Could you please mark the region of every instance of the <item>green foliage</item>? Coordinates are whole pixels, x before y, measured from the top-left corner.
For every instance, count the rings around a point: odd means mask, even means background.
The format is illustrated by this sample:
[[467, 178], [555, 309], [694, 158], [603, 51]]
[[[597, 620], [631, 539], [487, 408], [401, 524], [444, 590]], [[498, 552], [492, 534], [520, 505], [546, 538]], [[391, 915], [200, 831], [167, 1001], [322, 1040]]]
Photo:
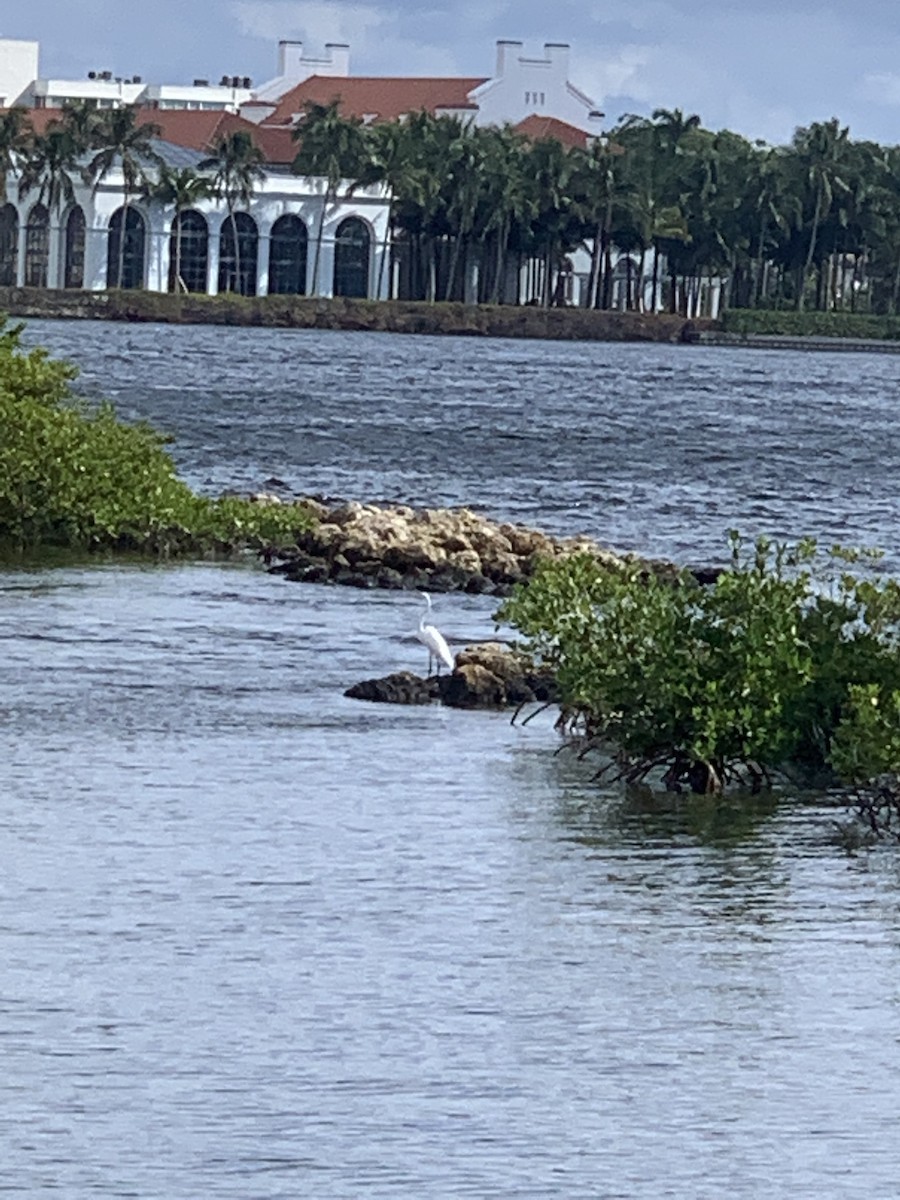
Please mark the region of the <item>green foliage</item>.
[[310, 523], [305, 510], [294, 506], [257, 505], [246, 500], [227, 498], [216, 500], [196, 495], [177, 476], [173, 462], [164, 447], [165, 439], [149, 426], [120, 423], [108, 403], [91, 409], [73, 399], [69, 386], [77, 371], [70, 365], [51, 360], [44, 350], [23, 351], [20, 344], [21, 325], [0, 332], [0, 543], [9, 549], [30, 549], [44, 544], [77, 548], [122, 548], [163, 552], [219, 549], [289, 538]]
[[673, 579], [645, 572], [636, 563], [614, 571], [587, 554], [544, 563], [528, 586], [521, 586], [497, 614], [524, 634], [528, 651], [557, 672], [567, 727], [593, 742], [613, 744], [621, 773], [632, 782], [661, 767], [670, 787], [686, 783], [695, 791], [715, 791], [733, 779], [758, 787], [772, 771], [789, 763], [810, 773], [831, 768], [850, 783], [900, 766], [900, 585], [873, 575], [867, 561], [859, 578], [845, 568], [860, 557], [835, 548], [823, 557], [809, 541], [793, 547], [772, 545], [762, 538], [750, 549], [731, 534], [732, 563], [710, 587], [700, 587], [687, 572]]
[[900, 336], [900, 318], [838, 311], [829, 312], [753, 309], [731, 309], [722, 316], [722, 327], [728, 332], [743, 334], [774, 334], [786, 336], [807, 336], [882, 339], [897, 340]]

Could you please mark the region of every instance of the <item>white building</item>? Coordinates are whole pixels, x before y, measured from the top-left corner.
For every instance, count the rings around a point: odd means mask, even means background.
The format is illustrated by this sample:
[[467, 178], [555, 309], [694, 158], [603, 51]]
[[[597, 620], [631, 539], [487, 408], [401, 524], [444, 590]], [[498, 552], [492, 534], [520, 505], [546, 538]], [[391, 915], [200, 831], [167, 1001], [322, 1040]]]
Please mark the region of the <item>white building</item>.
[[542, 57], [529, 57], [522, 53], [523, 43], [516, 41], [497, 41], [495, 75], [471, 91], [469, 99], [478, 109], [474, 120], [480, 125], [517, 124], [531, 115], [548, 116], [595, 136], [600, 133], [600, 123], [604, 115], [590, 98], [586, 96], [569, 81], [570, 47], [566, 44], [546, 43]]
[[[281, 294], [385, 298], [390, 277], [384, 257], [389, 204], [380, 187], [355, 190], [348, 200], [346, 182], [338, 191], [339, 199], [325, 206], [325, 180], [299, 177], [271, 167], [256, 187], [251, 204], [235, 213], [234, 225], [221, 200], [205, 200], [180, 215], [157, 200], [132, 196], [125, 216], [122, 174], [114, 170], [95, 187], [78, 183], [74, 203], [53, 214], [32, 194], [19, 198], [16, 178], [8, 180], [6, 204], [0, 208], [0, 285], [101, 290], [116, 287], [215, 294], [226, 291], [248, 295]], [[160, 141], [156, 148], [170, 167], [196, 169], [205, 155]]]
[[17, 103], [38, 75], [39, 42], [8, 39], [0, 39], [0, 108], [10, 107]]
[[283, 40], [278, 45], [277, 75], [255, 89], [249, 76], [223, 75], [218, 82], [197, 78], [190, 84], [170, 84], [148, 83], [140, 76], [118, 77], [110, 70], [89, 70], [81, 80], [40, 76], [38, 42], [0, 39], [0, 108], [21, 105], [28, 108], [60, 108], [65, 102], [90, 101], [101, 109], [133, 104], [164, 110], [178, 109], [237, 112], [248, 104], [248, 118], [260, 120], [283, 94], [310, 76], [346, 76], [349, 72], [349, 47], [341, 44], [327, 44], [324, 57], [305, 56], [302, 42]]
[[543, 118], [553, 121], [558, 130], [569, 130], [569, 144], [582, 144], [599, 133], [602, 116], [597, 105], [569, 81], [569, 45], [545, 43], [542, 56], [526, 56], [521, 42], [499, 41], [496, 47], [495, 74], [489, 77], [350, 76], [348, 46], [330, 46], [326, 70], [320, 70], [314, 60], [300, 57], [295, 60], [297, 72], [307, 72], [299, 82], [281, 91], [280, 97], [259, 92], [241, 114], [257, 123], [280, 127], [296, 125], [308, 102], [325, 104], [339, 97], [343, 114], [370, 122], [397, 120], [423, 109], [437, 115], [451, 113], [480, 125], [513, 124]]

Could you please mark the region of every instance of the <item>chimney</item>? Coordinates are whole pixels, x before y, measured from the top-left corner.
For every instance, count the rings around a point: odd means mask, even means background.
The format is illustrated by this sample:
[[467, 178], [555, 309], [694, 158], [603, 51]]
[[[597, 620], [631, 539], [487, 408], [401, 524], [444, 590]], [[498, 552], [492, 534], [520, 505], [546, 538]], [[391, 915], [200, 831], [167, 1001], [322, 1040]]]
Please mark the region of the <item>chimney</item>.
[[285, 77], [299, 81], [305, 78], [308, 73], [303, 65], [303, 43], [298, 41], [280, 40], [278, 46], [278, 77]]
[[496, 69], [495, 73], [496, 77], [503, 77], [505, 73], [508, 62], [522, 49], [523, 45], [522, 41], [508, 40], [498, 40], [496, 44]]
[[349, 77], [349, 64], [350, 48], [348, 44], [326, 43], [325, 47], [327, 59], [331, 62], [331, 75], [339, 77]]
[[564, 80], [568, 79], [570, 48], [568, 44], [558, 43], [546, 43], [544, 47], [545, 58], [551, 65], [555, 73], [561, 75]]

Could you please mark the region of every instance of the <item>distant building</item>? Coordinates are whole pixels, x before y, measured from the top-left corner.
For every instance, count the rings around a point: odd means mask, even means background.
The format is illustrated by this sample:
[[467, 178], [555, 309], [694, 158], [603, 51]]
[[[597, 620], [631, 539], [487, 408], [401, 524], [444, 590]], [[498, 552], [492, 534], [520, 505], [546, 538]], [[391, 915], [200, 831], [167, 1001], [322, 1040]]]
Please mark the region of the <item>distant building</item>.
[[[298, 149], [293, 136], [309, 102], [340, 101], [342, 111], [368, 123], [397, 120], [420, 111], [453, 116], [480, 126], [508, 123], [532, 139], [551, 137], [569, 147], [586, 147], [600, 132], [601, 113], [594, 102], [569, 81], [569, 46], [547, 42], [540, 56], [525, 55], [521, 41], [498, 41], [492, 77], [362, 77], [350, 75], [350, 47], [331, 42], [321, 57], [307, 56], [302, 41], [280, 41], [275, 76], [255, 89], [249, 77], [225, 75], [217, 82], [197, 78], [189, 85], [147, 83], [139, 77], [119, 78], [106, 70], [89, 72], [82, 81], [40, 77], [37, 42], [0, 41], [0, 107], [18, 103], [31, 109], [30, 121], [39, 134], [67, 101], [83, 100], [102, 108], [136, 105], [141, 119], [158, 125], [164, 157], [169, 164], [194, 167], [212, 152], [220, 136], [242, 128], [251, 134], [266, 158], [266, 171], [246, 212], [238, 213], [237, 247], [223, 201], [209, 200], [179, 217], [156, 200], [137, 198], [124, 211], [121, 179], [114, 172], [96, 189], [83, 187], [65, 213], [50, 213], [32, 196], [19, 197], [14, 176], [7, 183], [7, 202], [0, 210], [0, 285], [101, 288], [118, 285], [156, 290], [239, 291], [249, 295], [283, 292], [380, 298], [397, 293], [399, 263], [391, 261], [388, 202], [384, 188], [354, 189], [344, 183], [323, 215], [325, 181], [297, 177], [289, 170]], [[565, 274], [564, 301], [586, 304], [590, 254], [579, 249]], [[520, 274], [519, 299], [528, 301], [538, 290], [540, 264], [528, 263]], [[174, 267], [179, 228], [181, 271]], [[314, 269], [314, 245], [321, 240], [318, 269]], [[467, 299], [473, 295], [471, 278], [464, 287]], [[630, 273], [622, 287], [632, 288]]]
[[24, 103], [22, 98], [38, 75], [39, 45], [38, 41], [27, 41], [8, 39], [0, 39], [0, 108], [7, 108], [19, 103]]
[[523, 42], [497, 41], [494, 76], [469, 77], [363, 77], [350, 75], [350, 46], [329, 42], [322, 57], [306, 56], [302, 41], [279, 41], [276, 76], [256, 88], [249, 76], [224, 74], [218, 81], [195, 78], [191, 84], [148, 83], [140, 75], [120, 76], [107, 69], [89, 70], [83, 79], [50, 78], [39, 74], [39, 43], [0, 39], [0, 108], [18, 104], [31, 109], [57, 109], [69, 101], [88, 101], [103, 109], [133, 104], [162, 111], [173, 110], [239, 112], [254, 125], [288, 128], [296, 124], [309, 100], [324, 104], [339, 97], [344, 112], [369, 122], [394, 120], [423, 109], [433, 113], [455, 115], [479, 125], [548, 121], [547, 131], [571, 144], [582, 144], [599, 133], [602, 114], [595, 103], [568, 80], [570, 47], [547, 42], [540, 57], [523, 54]]
[[[6, 204], [0, 204], [0, 285], [99, 290], [116, 287], [215, 294], [226, 291], [250, 296], [272, 294], [385, 298], [390, 276], [386, 239], [389, 205], [381, 187], [356, 188], [348, 198], [349, 180], [341, 184], [337, 199], [325, 206], [325, 180], [300, 176], [271, 164], [255, 188], [251, 203], [236, 214], [233, 226], [223, 199], [202, 200], [181, 215], [157, 199], [133, 195], [126, 211], [121, 171], [114, 169], [95, 187], [77, 181], [73, 203], [51, 213], [35, 194], [20, 195], [14, 172], [7, 181]], [[197, 169], [209, 151], [158, 140], [155, 147], [169, 167]], [[168, 118], [179, 118], [183, 135], [190, 121], [199, 127], [214, 122], [217, 114], [171, 113]]]
[[[332, 46], [327, 71], [314, 69], [278, 96], [258, 94], [241, 109], [242, 115], [260, 125], [290, 128], [298, 123], [308, 102], [326, 104], [337, 98], [345, 115], [358, 117], [367, 123], [396, 120], [422, 110], [438, 115], [454, 115], [478, 125], [510, 124], [520, 128], [527, 123], [530, 136], [558, 136], [568, 145], [584, 145], [599, 133], [603, 115], [595, 103], [569, 81], [569, 45], [546, 43], [542, 57], [525, 56], [522, 42], [498, 41], [493, 77], [370, 77], [349, 75], [349, 49]], [[298, 72], [316, 63], [301, 57], [297, 62]]]

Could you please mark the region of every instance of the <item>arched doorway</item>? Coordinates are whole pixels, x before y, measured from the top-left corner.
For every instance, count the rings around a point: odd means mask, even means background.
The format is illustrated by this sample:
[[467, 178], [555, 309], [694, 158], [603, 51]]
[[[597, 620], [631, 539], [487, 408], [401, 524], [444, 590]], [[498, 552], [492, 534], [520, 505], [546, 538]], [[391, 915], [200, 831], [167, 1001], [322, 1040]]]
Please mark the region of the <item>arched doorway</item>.
[[46, 288], [48, 284], [49, 250], [50, 221], [49, 212], [43, 204], [38, 203], [32, 207], [26, 220], [25, 231], [25, 263], [24, 282], [26, 287]]
[[69, 213], [65, 227], [64, 274], [64, 287], [80, 289], [84, 286], [85, 246], [86, 242], [86, 224], [84, 211], [76, 205]]
[[169, 274], [168, 291], [206, 292], [208, 288], [209, 235], [207, 221], [200, 212], [189, 210], [178, 214], [173, 222], [170, 240]]
[[17, 282], [18, 252], [18, 239], [19, 225], [17, 211], [12, 204], [8, 203], [0, 207], [0, 286], [15, 286]]
[[368, 227], [359, 217], [348, 217], [336, 229], [333, 292], [335, 296], [366, 298], [369, 293], [370, 253], [371, 239]]
[[[111, 288], [133, 289], [142, 287], [144, 283], [146, 225], [143, 216], [136, 208], [129, 206], [126, 211], [124, 207], [117, 209], [110, 219], [108, 241], [107, 286]], [[124, 239], [122, 234], [124, 220]]]
[[270, 237], [269, 294], [306, 294], [308, 235], [307, 227], [299, 217], [289, 214], [278, 219], [273, 226]]
[[256, 292], [258, 247], [258, 231], [255, 221], [246, 213], [234, 213], [234, 219], [227, 217], [223, 223], [220, 234], [220, 255], [218, 285], [219, 292], [233, 292], [246, 296], [254, 296]]

